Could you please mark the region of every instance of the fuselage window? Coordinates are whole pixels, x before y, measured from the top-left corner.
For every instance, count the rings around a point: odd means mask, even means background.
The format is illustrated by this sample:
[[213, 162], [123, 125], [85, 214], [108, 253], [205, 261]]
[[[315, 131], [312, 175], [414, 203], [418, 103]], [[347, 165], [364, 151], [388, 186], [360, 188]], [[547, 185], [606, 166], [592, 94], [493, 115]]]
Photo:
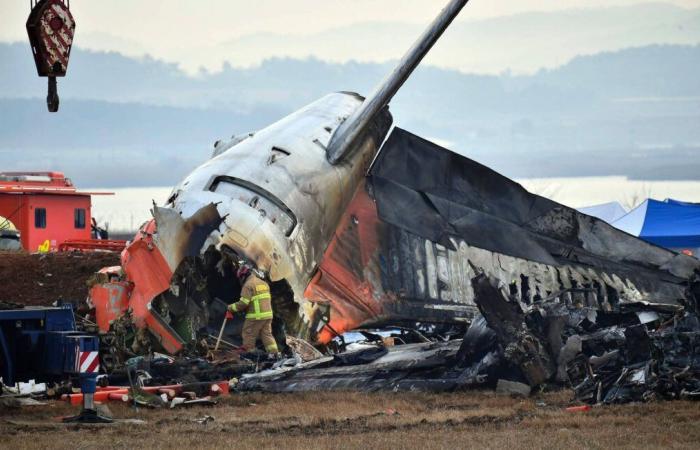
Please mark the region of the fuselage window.
[[265, 217], [281, 229], [286, 236], [290, 236], [296, 225], [297, 219], [291, 210], [278, 199], [270, 193], [256, 185], [233, 177], [222, 176], [215, 178], [209, 189], [210, 191], [237, 199], [257, 210]]

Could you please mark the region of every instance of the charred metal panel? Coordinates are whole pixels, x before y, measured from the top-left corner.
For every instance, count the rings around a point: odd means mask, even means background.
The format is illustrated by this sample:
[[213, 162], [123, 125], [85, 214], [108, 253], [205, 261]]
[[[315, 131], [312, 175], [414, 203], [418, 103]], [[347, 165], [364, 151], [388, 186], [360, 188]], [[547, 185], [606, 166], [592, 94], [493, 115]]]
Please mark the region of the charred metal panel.
[[[518, 291], [542, 298], [562, 289], [582, 287], [594, 290], [597, 296], [615, 297], [614, 301], [633, 301], [646, 300], [671, 303], [683, 298], [684, 283], [695, 272], [700, 270], [700, 261], [647, 243], [612, 227], [604, 222], [528, 192], [518, 184], [486, 167], [396, 127], [383, 147], [370, 172], [371, 185], [380, 220], [441, 245], [453, 252], [465, 243], [469, 250], [465, 253], [474, 265], [499, 275], [499, 279], [513, 283]], [[426, 270], [431, 273], [433, 251], [426, 253]], [[434, 292], [433, 277], [428, 276], [427, 289]]]
[[174, 209], [154, 207], [153, 213], [157, 231], [154, 236], [155, 243], [171, 269], [174, 272], [184, 257], [198, 256], [204, 243], [212, 232], [218, 229], [223, 220], [214, 204], [210, 204], [201, 208], [185, 221]]
[[481, 274], [475, 277], [472, 282], [478, 301], [479, 308], [489, 326], [499, 338], [504, 348], [504, 356], [511, 363], [519, 367], [530, 386], [540, 385], [550, 379], [555, 373], [555, 365], [546, 348], [541, 341], [526, 325], [526, 316], [518, 302], [512, 301], [503, 293], [498, 279]]
[[477, 309], [469, 292], [472, 273], [466, 255], [466, 245], [459, 250], [454, 251], [378, 219], [376, 204], [369, 196], [364, 183], [359, 186], [354, 198], [346, 211], [322, 261], [319, 271], [306, 290], [305, 297], [309, 300], [331, 305], [329, 326], [322, 330], [318, 340], [325, 342], [338, 333], [362, 326], [386, 323], [422, 322], [429, 323], [466, 323]]
[[[246, 374], [241, 377], [238, 387], [239, 391], [288, 392], [342, 390], [376, 391], [380, 390], [403, 391], [451, 391], [464, 385], [459, 372], [451, 370], [462, 340], [454, 340], [447, 342], [434, 342], [402, 345], [385, 349], [381, 348], [373, 348], [321, 358], [294, 366], [267, 370], [254, 374]], [[374, 355], [370, 361], [364, 361], [367, 353]]]

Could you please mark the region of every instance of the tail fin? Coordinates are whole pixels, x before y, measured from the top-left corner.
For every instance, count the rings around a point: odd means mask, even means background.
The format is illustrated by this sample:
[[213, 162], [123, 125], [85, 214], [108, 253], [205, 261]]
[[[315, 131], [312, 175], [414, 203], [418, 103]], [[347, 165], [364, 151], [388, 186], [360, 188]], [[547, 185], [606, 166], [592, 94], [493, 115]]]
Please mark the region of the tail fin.
[[451, 0], [449, 4], [445, 7], [417, 41], [413, 45], [390, 74], [377, 87], [373, 93], [367, 97], [361, 106], [339, 126], [332, 137], [327, 149], [327, 157], [330, 163], [334, 164], [344, 158], [354, 147], [358, 139], [378, 112], [387, 105], [420, 62], [469, 0]]

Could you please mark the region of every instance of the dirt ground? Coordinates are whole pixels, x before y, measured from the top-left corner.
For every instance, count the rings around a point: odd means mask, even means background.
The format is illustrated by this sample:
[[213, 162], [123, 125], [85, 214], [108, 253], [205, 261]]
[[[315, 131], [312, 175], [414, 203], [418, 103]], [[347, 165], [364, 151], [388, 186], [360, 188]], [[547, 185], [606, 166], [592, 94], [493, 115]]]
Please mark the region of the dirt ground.
[[83, 253], [52, 253], [43, 255], [12, 252], [0, 252], [0, 301], [16, 303], [27, 305], [50, 305], [60, 298], [65, 300], [82, 301], [87, 297], [88, 289], [86, 282], [93, 274], [103, 267], [119, 265], [119, 254], [103, 252]]
[[[49, 406], [27, 407], [21, 410], [0, 411], [0, 432], [3, 448], [23, 449], [36, 448], [76, 449], [89, 448], [230, 448], [245, 449], [280, 448], [300, 449], [321, 448], [407, 449], [420, 448], [511, 448], [556, 449], [601, 448], [700, 448], [700, 403], [683, 401], [601, 407], [594, 407], [591, 411], [574, 413], [565, 411], [570, 401], [570, 392], [565, 391], [524, 399], [517, 399], [488, 392], [469, 392], [445, 394], [403, 393], [329, 393], [232, 395], [213, 407], [200, 407], [183, 410], [134, 410], [126, 405], [110, 403], [109, 407], [114, 417], [143, 419], [146, 424], [120, 424], [103, 426], [58, 424], [54, 418], [76, 411], [62, 402], [52, 402]], [[215, 419], [202, 425], [194, 421], [207, 415]]]

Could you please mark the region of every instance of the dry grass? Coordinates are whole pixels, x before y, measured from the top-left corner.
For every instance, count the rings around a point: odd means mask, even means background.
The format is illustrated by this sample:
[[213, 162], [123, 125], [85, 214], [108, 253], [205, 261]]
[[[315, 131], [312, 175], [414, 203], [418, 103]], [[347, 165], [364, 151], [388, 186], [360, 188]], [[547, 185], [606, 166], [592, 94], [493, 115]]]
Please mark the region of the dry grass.
[[[215, 407], [180, 410], [134, 410], [118, 403], [109, 405], [115, 417], [145, 419], [146, 425], [70, 426], [54, 424], [53, 417], [72, 413], [72, 408], [60, 403], [34, 409], [0, 412], [0, 430], [3, 448], [21, 449], [26, 448], [235, 448], [239, 449], [290, 448], [296, 449], [325, 448], [409, 449], [424, 448], [700, 448], [700, 403], [684, 402], [667, 402], [595, 408], [590, 412], [570, 413], [563, 410], [569, 403], [569, 394], [565, 392], [547, 394], [532, 399], [516, 399], [487, 392], [467, 392], [451, 394], [393, 393], [368, 394], [356, 393], [252, 394], [231, 396]], [[202, 425], [192, 420], [205, 415], [214, 415], [215, 421]], [[31, 425], [12, 425], [8, 420], [31, 421]]]

